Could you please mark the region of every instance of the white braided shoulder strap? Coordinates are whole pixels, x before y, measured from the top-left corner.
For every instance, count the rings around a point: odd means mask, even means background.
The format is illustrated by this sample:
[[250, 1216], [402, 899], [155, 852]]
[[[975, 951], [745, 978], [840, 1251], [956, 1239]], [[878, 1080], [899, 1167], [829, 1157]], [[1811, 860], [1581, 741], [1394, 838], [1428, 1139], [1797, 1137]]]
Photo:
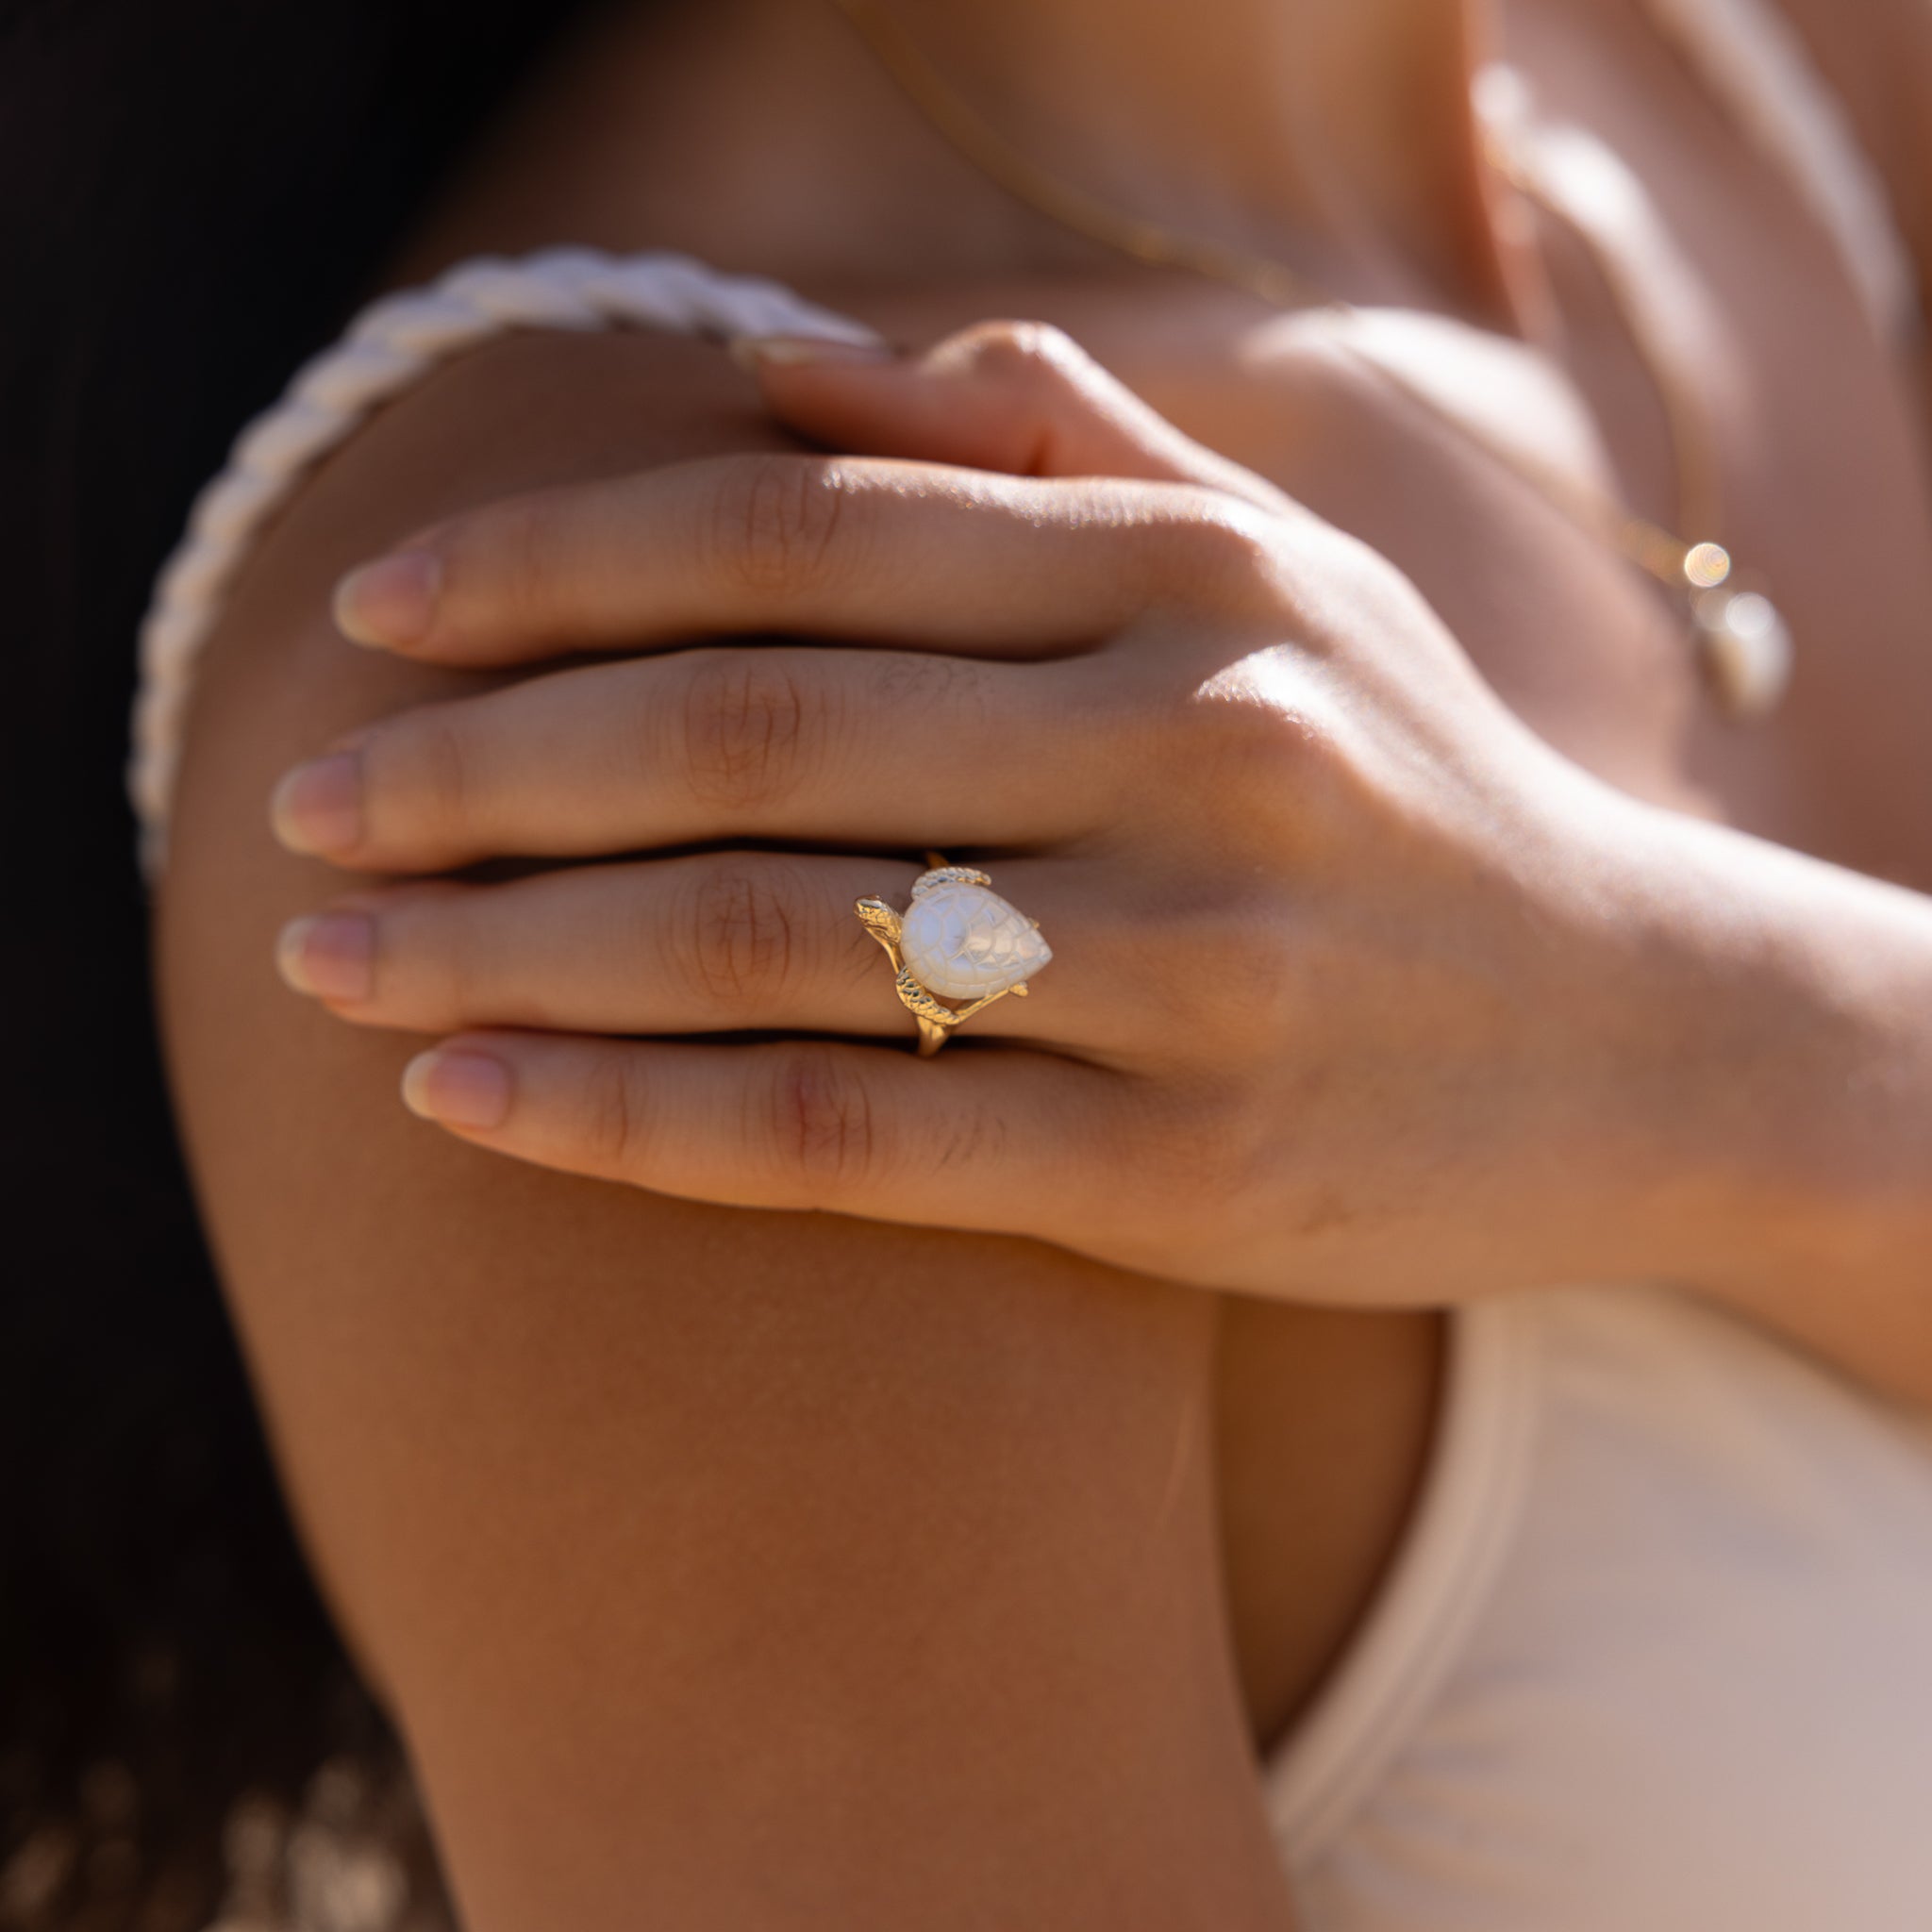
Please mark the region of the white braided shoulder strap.
[[481, 258], [462, 263], [427, 288], [386, 296], [364, 310], [340, 341], [299, 371], [279, 401], [242, 430], [222, 473], [200, 492], [184, 537], [160, 573], [140, 635], [140, 677], [128, 785], [142, 830], [142, 867], [151, 879], [160, 871], [184, 722], [197, 660], [236, 572], [256, 538], [309, 469], [378, 408], [461, 350], [515, 329], [596, 330], [633, 326], [725, 341], [746, 335], [792, 334], [871, 341], [874, 332], [761, 278], [724, 275], [684, 256], [658, 253], [618, 258], [584, 249], [557, 249], [515, 260]]

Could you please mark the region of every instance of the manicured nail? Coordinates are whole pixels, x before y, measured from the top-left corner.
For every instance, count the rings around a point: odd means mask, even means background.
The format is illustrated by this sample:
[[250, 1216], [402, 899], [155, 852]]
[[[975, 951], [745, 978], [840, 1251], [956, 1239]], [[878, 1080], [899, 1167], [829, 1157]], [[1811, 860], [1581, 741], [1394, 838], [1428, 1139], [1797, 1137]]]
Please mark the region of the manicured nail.
[[337, 586], [333, 601], [334, 619], [341, 631], [352, 641], [372, 646], [403, 647], [419, 641], [431, 629], [441, 585], [442, 560], [430, 551], [414, 550], [396, 553], [350, 572]]
[[362, 762], [358, 753], [345, 750], [294, 767], [279, 783], [272, 799], [271, 817], [275, 835], [285, 847], [302, 854], [324, 855], [351, 851], [363, 839]]
[[486, 1130], [501, 1125], [509, 1112], [511, 1091], [509, 1070], [498, 1059], [472, 1049], [432, 1048], [410, 1060], [403, 1075], [402, 1091], [405, 1104], [421, 1118], [451, 1126]]
[[741, 366], [754, 373], [763, 366], [794, 366], [820, 363], [876, 363], [894, 359], [897, 351], [883, 340], [861, 341], [841, 339], [784, 335], [737, 337], [729, 341], [729, 353]]
[[373, 920], [364, 914], [337, 912], [301, 917], [290, 923], [279, 935], [275, 959], [283, 979], [295, 991], [318, 998], [358, 1003], [369, 999], [374, 984], [375, 928]]

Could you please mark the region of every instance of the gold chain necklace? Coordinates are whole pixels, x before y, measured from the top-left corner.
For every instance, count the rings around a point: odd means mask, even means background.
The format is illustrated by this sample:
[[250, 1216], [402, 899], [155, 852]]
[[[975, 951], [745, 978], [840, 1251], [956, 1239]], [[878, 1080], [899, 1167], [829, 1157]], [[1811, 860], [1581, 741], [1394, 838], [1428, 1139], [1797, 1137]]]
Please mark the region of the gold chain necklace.
[[[1730, 716], [1759, 717], [1774, 709], [1788, 683], [1793, 648], [1788, 626], [1762, 590], [1743, 587], [1730, 553], [1711, 536], [1689, 540], [1635, 514], [1612, 496], [1485, 435], [1395, 369], [1351, 342], [1347, 346], [1362, 366], [1534, 488], [1574, 522], [1687, 602], [1694, 645], [1710, 686]], [[1278, 260], [1174, 230], [1130, 213], [1050, 175], [1023, 155], [955, 92], [876, 0], [831, 0], [923, 118], [971, 165], [1015, 199], [1070, 231], [1150, 267], [1182, 270], [1243, 291], [1279, 308], [1320, 307], [1346, 317], [1355, 307]], [[1694, 500], [1706, 529], [1716, 530], [1717, 467], [1690, 399], [1665, 375], [1666, 363], [1637, 317], [1626, 277], [1588, 230], [1570, 221], [1597, 261], [1666, 410], [1685, 508]], [[1485, 153], [1510, 184], [1565, 221], [1566, 211], [1541, 192], [1535, 174], [1491, 140]]]

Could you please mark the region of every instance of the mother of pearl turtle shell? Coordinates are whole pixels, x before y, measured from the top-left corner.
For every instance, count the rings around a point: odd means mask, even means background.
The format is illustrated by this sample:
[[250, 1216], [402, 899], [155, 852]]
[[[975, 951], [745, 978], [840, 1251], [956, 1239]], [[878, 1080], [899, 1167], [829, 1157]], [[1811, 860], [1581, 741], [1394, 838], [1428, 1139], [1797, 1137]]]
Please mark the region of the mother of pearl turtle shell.
[[954, 883], [933, 888], [915, 900], [904, 919], [899, 946], [906, 965], [923, 987], [947, 999], [971, 1000], [1007, 991], [1027, 979], [1053, 958], [1049, 947], [1032, 924], [1008, 902], [983, 885]]

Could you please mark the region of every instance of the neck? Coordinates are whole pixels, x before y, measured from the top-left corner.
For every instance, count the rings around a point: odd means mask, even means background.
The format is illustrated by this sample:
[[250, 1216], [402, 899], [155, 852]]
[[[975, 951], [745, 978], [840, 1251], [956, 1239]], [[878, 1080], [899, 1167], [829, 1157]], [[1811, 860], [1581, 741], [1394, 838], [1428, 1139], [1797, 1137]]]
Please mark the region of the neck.
[[1489, 20], [1483, 0], [864, 0], [914, 42], [950, 87], [1027, 160], [1135, 214], [1280, 258], [1322, 279], [1355, 282], [1364, 295], [1428, 291], [1490, 308], [1498, 289], [1494, 249], [1470, 91]]
[[[864, 0], [957, 97], [1026, 161], [1132, 215], [1270, 258], [1352, 299], [1436, 306], [1488, 322], [1508, 312], [1469, 94], [1493, 0]], [[562, 229], [611, 247], [672, 245], [809, 285], [865, 285], [1091, 271], [1094, 247], [1013, 202], [957, 156], [902, 97], [832, 0], [717, 0], [671, 8], [639, 0], [578, 43], [500, 144], [497, 160], [537, 246]], [[497, 219], [492, 245], [515, 245]], [[449, 233], [466, 241], [458, 209]]]

